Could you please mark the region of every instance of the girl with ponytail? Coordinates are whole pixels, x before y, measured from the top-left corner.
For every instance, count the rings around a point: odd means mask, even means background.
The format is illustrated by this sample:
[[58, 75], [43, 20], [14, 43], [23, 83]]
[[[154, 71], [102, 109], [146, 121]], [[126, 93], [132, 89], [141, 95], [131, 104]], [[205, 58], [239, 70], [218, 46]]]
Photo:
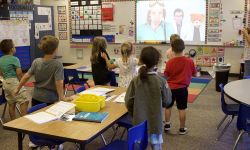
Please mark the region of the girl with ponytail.
[[156, 72], [156, 67], [159, 61], [161, 56], [159, 52], [154, 47], [150, 46], [142, 49], [140, 56], [140, 63], [143, 64], [139, 71], [139, 76], [135, 77], [130, 83], [126, 93], [125, 99], [125, 103], [129, 113], [132, 117], [133, 122], [134, 126], [139, 124], [145, 120], [147, 120], [148, 125], [149, 141], [153, 150], [161, 150], [163, 141], [162, 135], [163, 131], [162, 108], [170, 105], [172, 100], [171, 97], [171, 92], [166, 81]]
[[136, 67], [138, 63], [138, 60], [134, 57], [132, 57], [132, 52], [134, 48], [133, 49], [133, 44], [129, 42], [126, 42], [121, 45], [121, 51], [122, 57], [117, 59], [113, 64], [111, 64], [106, 54], [104, 53], [102, 53], [102, 59], [103, 57], [106, 61], [106, 62], [108, 69], [112, 69], [119, 68], [119, 75], [118, 86], [122, 87], [126, 87], [127, 88], [130, 82], [137, 74]]

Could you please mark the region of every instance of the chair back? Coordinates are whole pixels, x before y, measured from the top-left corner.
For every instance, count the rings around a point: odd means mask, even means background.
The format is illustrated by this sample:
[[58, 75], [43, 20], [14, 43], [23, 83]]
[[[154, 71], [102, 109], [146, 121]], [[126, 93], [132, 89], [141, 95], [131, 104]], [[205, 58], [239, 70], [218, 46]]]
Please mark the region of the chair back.
[[245, 60], [244, 69], [244, 76], [250, 76], [250, 60]]
[[86, 90], [85, 86], [80, 86], [77, 90], [76, 88], [76, 92], [79, 93], [85, 90]]
[[250, 75], [249, 76], [245, 76], [242, 78], [246, 79], [250, 79]]
[[45, 103], [41, 103], [43, 104], [40, 104], [33, 106], [32, 107], [28, 109], [27, 113], [29, 114], [33, 112], [43, 108], [47, 106], [47, 104]]
[[227, 105], [226, 101], [225, 103], [224, 91], [224, 87], [222, 83], [220, 84], [219, 85], [221, 92], [221, 107], [223, 112], [226, 113], [227, 111], [226, 107]]
[[73, 83], [80, 83], [80, 81], [77, 70], [75, 69], [64, 69], [64, 84]]
[[110, 85], [113, 86], [118, 86], [117, 82], [116, 81], [116, 75], [114, 71], [109, 71], [108, 75], [110, 80]]
[[148, 142], [148, 136], [147, 132], [148, 134], [147, 127], [147, 121], [145, 121], [143, 122], [138, 125], [133, 127], [128, 130], [128, 150], [145, 150], [147, 148]]
[[0, 96], [0, 105], [1, 105], [7, 102], [4, 95], [4, 91], [1, 87], [0, 89], [2, 93]]
[[237, 122], [237, 128], [240, 130], [244, 129], [242, 130], [249, 132], [250, 132], [250, 107], [249, 105], [241, 104], [240, 105], [239, 112]]

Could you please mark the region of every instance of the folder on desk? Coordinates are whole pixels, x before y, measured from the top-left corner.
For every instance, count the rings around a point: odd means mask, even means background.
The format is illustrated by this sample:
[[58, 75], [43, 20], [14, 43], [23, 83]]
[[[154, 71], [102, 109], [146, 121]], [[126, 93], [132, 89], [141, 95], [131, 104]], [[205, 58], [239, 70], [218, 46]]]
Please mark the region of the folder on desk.
[[79, 113], [72, 119], [78, 121], [83, 121], [96, 122], [100, 123], [105, 120], [108, 116], [108, 113], [106, 112], [81, 112]]

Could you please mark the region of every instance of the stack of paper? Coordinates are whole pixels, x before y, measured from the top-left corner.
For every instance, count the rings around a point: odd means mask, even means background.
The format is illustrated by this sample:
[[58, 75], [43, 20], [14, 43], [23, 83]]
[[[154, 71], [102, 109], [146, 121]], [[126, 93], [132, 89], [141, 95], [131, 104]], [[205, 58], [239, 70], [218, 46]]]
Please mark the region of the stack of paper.
[[84, 92], [79, 93], [80, 95], [85, 94], [93, 94], [98, 96], [102, 96], [106, 94], [107, 93], [112, 92], [110, 91], [114, 91], [114, 89], [106, 88], [99, 87], [97, 88], [91, 89], [83, 91]]
[[125, 92], [121, 94], [113, 101], [115, 102], [124, 103], [125, 102], [125, 98], [126, 92]]
[[67, 102], [65, 102], [61, 101], [57, 103], [53, 105], [53, 106], [42, 112], [34, 113], [36, 114], [26, 115], [25, 117], [33, 121], [34, 122], [39, 124], [44, 123], [55, 120], [59, 119], [62, 115], [70, 111], [75, 108], [75, 104]]

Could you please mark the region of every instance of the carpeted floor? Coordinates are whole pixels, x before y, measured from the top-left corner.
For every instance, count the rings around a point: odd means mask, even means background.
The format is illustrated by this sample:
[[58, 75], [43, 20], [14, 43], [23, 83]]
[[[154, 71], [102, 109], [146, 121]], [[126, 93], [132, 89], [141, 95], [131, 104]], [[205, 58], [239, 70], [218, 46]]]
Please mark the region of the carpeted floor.
[[[164, 133], [164, 141], [163, 150], [221, 150], [228, 150], [232, 149], [237, 133], [235, 124], [237, 119], [235, 119], [219, 142], [215, 140], [218, 133], [216, 127], [218, 123], [224, 116], [221, 110], [220, 105], [220, 93], [215, 91], [214, 79], [208, 85], [202, 92], [198, 97], [194, 103], [188, 105], [187, 114], [187, 122], [186, 124], [189, 130], [187, 135], [178, 135], [179, 122], [178, 117], [178, 112], [175, 107], [172, 112], [172, 117], [171, 119], [173, 127], [170, 133]], [[17, 150], [17, 134], [14, 132], [7, 131], [0, 128], [0, 150]], [[250, 150], [250, 137], [246, 134], [245, 134], [239, 144], [238, 150]], [[103, 146], [103, 144], [100, 137], [99, 137], [86, 146], [86, 150], [95, 150]], [[74, 143], [65, 142], [64, 147], [65, 150], [73, 150], [77, 148]], [[111, 129], [104, 133], [107, 140], [109, 140], [113, 133]], [[28, 140], [27, 135], [24, 140], [24, 150], [28, 150]], [[0, 110], [0, 114], [1, 114], [3, 107], [1, 106]], [[236, 78], [231, 78], [231, 80], [236, 80]]]

